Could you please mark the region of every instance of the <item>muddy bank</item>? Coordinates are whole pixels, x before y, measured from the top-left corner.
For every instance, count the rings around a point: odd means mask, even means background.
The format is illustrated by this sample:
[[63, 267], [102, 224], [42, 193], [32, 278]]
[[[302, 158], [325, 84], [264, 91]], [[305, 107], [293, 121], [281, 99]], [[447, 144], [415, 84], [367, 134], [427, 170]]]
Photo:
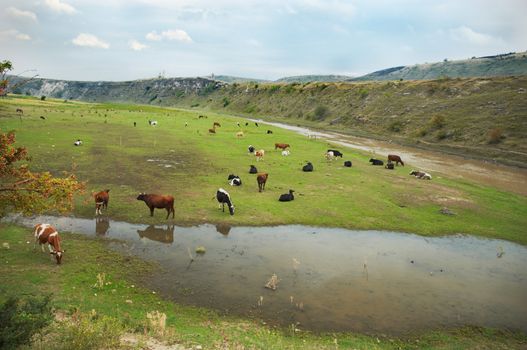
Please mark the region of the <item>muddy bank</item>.
[[368, 152], [378, 156], [385, 157], [389, 154], [398, 154], [405, 162], [409, 172], [413, 169], [418, 169], [433, 173], [440, 173], [447, 177], [459, 179], [466, 179], [481, 184], [522, 195], [527, 196], [527, 169], [501, 165], [490, 161], [488, 162], [466, 158], [459, 156], [404, 146], [387, 142], [353, 136], [332, 132], [321, 132], [302, 127], [273, 122], [268, 122], [261, 120], [255, 120], [260, 123], [282, 128], [308, 136], [323, 139], [340, 146], [353, 148]]
[[[95, 220], [60, 217], [39, 217], [30, 219], [20, 218], [14, 221], [29, 227], [36, 222], [51, 222], [60, 230], [119, 240], [107, 243], [112, 249], [159, 263], [160, 270], [149, 276], [143, 276], [145, 285], [176, 302], [207, 307], [226, 313], [258, 318], [272, 324], [314, 331], [357, 331], [361, 332], [399, 334], [411, 331], [468, 325], [527, 330], [527, 247], [504, 241], [462, 236], [427, 238], [411, 234], [373, 231], [356, 231], [303, 226], [239, 227], [204, 225], [192, 227], [142, 225], [112, 221], [104, 217]], [[265, 287], [274, 274], [277, 278], [276, 291]], [[204, 247], [204, 254], [196, 253], [196, 247]]]

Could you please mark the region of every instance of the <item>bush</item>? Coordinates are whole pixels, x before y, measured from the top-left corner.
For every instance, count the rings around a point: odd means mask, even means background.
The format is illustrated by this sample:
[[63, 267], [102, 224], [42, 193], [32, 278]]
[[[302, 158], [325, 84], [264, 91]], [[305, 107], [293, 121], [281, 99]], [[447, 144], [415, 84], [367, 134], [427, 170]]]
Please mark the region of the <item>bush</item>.
[[0, 308], [0, 349], [14, 349], [22, 345], [29, 345], [33, 336], [45, 328], [52, 321], [52, 316], [50, 302], [50, 296], [40, 297], [30, 296], [23, 299], [19, 297], [10, 297]]
[[226, 97], [225, 96], [222, 100], [223, 104], [223, 107], [225, 107], [229, 105], [230, 104], [230, 100]]
[[445, 119], [444, 117], [440, 115], [435, 115], [437, 116], [433, 116], [430, 120], [430, 126], [434, 129], [441, 129], [445, 124]]
[[279, 90], [280, 88], [280, 86], [278, 85], [272, 85], [269, 90], [270, 93], [273, 93]]
[[316, 107], [314, 111], [314, 119], [317, 120], [324, 120], [329, 114], [329, 108], [323, 105], [320, 105]]
[[364, 99], [365, 98], [369, 95], [369, 91], [366, 89], [362, 88], [359, 90], [359, 94], [360, 98]]
[[396, 132], [400, 132], [403, 128], [404, 126], [402, 122], [400, 121], [392, 121], [388, 127], [390, 131]]
[[496, 144], [500, 142], [501, 142], [504, 137], [503, 134], [503, 130], [500, 128], [493, 128], [495, 129], [491, 129], [488, 133], [488, 143], [491, 144]]

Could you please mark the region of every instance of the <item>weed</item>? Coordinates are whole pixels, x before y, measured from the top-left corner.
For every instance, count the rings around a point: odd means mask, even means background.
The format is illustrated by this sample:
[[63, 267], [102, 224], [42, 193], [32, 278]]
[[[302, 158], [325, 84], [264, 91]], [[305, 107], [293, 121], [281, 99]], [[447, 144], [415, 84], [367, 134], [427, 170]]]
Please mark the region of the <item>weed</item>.
[[439, 129], [444, 127], [445, 123], [445, 119], [443, 116], [439, 115], [434, 115], [430, 120], [429, 125], [430, 123], [431, 128], [435, 129]]
[[316, 107], [314, 111], [314, 120], [324, 120], [329, 114], [329, 108], [323, 105], [320, 105]]
[[266, 284], [265, 283], [265, 288], [271, 289], [272, 290], [276, 290], [279, 280], [276, 274], [273, 274]]
[[390, 123], [388, 127], [389, 130], [394, 132], [398, 132], [402, 131], [402, 130], [404, 126], [403, 122], [399, 121], [400, 120], [395, 120]]
[[501, 142], [504, 137], [503, 132], [504, 131], [500, 128], [492, 128], [488, 133], [488, 141], [486, 141], [490, 144], [496, 144]]

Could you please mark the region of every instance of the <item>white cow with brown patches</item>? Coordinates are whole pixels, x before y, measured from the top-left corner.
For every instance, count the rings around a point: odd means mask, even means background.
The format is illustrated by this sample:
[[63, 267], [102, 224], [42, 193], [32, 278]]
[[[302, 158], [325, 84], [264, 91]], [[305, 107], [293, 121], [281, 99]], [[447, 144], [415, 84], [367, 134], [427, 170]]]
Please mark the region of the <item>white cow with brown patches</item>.
[[43, 245], [47, 243], [50, 254], [55, 256], [57, 264], [61, 264], [62, 255], [64, 251], [60, 246], [60, 238], [58, 233], [54, 227], [49, 224], [37, 224], [34, 228], [34, 235], [35, 239], [34, 248], [36, 248], [37, 241], [41, 246], [43, 253], [45, 250]]

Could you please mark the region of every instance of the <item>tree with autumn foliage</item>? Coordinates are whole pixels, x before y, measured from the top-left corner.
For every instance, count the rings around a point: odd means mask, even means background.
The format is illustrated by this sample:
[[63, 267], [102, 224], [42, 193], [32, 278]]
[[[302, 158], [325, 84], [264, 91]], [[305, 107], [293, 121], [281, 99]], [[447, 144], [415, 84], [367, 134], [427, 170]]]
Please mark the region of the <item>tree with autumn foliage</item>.
[[28, 164], [30, 158], [25, 147], [18, 147], [14, 145], [16, 140], [14, 131], [4, 133], [0, 131], [0, 217], [8, 211], [21, 212], [25, 214], [34, 214], [54, 209], [64, 213], [74, 208], [74, 194], [84, 192], [85, 184], [77, 180], [74, 174], [65, 172], [63, 177], [54, 177], [48, 172], [33, 172], [29, 170]]
[[5, 96], [7, 93], [8, 79], [6, 79], [6, 76], [7, 72], [13, 69], [11, 61], [5, 60], [1, 62], [0, 63], [0, 96]]

